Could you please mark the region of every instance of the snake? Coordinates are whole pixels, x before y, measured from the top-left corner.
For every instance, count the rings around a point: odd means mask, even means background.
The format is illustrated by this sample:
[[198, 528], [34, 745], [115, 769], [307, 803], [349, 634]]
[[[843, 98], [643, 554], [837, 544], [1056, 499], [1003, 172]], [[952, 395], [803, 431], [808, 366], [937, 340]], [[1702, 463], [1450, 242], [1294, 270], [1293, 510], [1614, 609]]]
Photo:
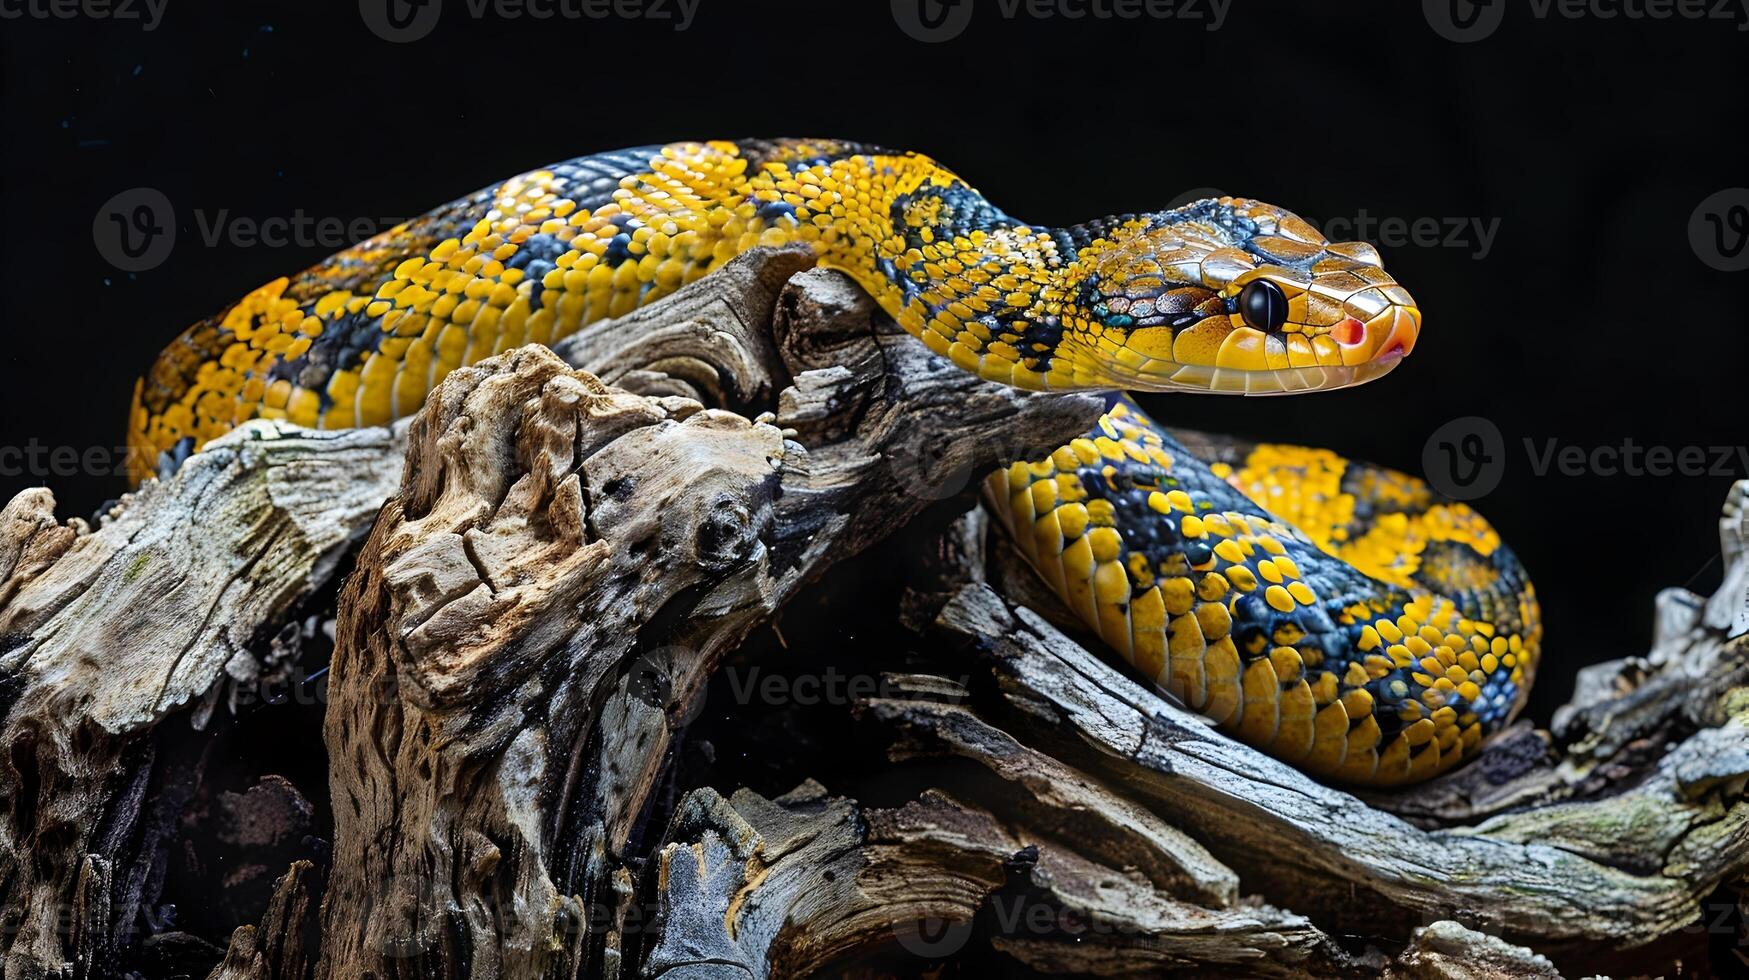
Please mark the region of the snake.
[[1106, 392], [1107, 409], [1091, 431], [1048, 454], [998, 467], [981, 484], [988, 510], [1072, 617], [1146, 682], [1231, 736], [1316, 776], [1361, 787], [1406, 786], [1454, 768], [1517, 716], [1533, 680], [1543, 632], [1534, 587], [1493, 526], [1466, 504], [1441, 497], [1420, 479], [1322, 449], [1209, 435], [1188, 438], [1152, 420], [1129, 393], [1291, 394], [1348, 388], [1391, 373], [1416, 346], [1423, 314], [1369, 242], [1332, 242], [1292, 211], [1230, 196], [1055, 228], [1012, 219], [957, 175], [927, 156], [827, 138], [675, 142], [588, 155], [520, 174], [402, 223], [292, 276], [271, 280], [172, 340], [136, 384], [129, 423], [129, 479], [138, 486], [248, 419], [278, 419], [316, 430], [379, 426], [415, 412], [449, 372], [526, 344], [547, 344], [676, 292], [757, 246], [808, 246], [819, 265], [849, 275], [909, 334], [958, 368], [1020, 390]]

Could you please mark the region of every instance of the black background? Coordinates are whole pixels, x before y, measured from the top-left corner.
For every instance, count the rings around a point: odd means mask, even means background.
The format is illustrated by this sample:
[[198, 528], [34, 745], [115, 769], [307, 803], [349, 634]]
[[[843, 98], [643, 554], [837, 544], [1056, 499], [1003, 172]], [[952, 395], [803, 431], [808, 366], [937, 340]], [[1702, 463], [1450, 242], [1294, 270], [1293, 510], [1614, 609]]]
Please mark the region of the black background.
[[[1697, 204], [1719, 190], [1749, 183], [1743, 150], [1749, 37], [1732, 21], [1537, 18], [1515, 1], [1494, 36], [1460, 45], [1434, 32], [1418, 3], [1298, 4], [1235, 0], [1219, 31], [1201, 21], [1004, 18], [996, 0], [977, 0], [968, 30], [946, 43], [922, 44], [900, 31], [888, 2], [702, 0], [689, 31], [669, 20], [473, 18], [454, 0], [427, 39], [392, 44], [369, 32], [355, 4], [169, 2], [160, 26], [95, 18], [0, 20], [4, 49], [4, 343], [0, 343], [0, 446], [119, 446], [133, 378], [176, 332], [263, 281], [310, 265], [334, 246], [205, 245], [197, 217], [402, 218], [533, 165], [592, 151], [674, 138], [827, 134], [927, 152], [948, 164], [1011, 213], [1052, 225], [1167, 205], [1196, 187], [1256, 196], [1317, 219], [1358, 215], [1499, 222], [1492, 249], [1384, 244], [1385, 263], [1422, 303], [1427, 325], [1413, 358], [1385, 380], [1359, 390], [1289, 399], [1161, 398], [1149, 404], [1173, 424], [1320, 445], [1419, 473], [1428, 435], [1455, 417], [1486, 416], [1506, 436], [1506, 479], [1478, 504], [1530, 567], [1546, 607], [1547, 665], [1531, 710], [1539, 722], [1566, 697], [1577, 665], [1645, 650], [1654, 592], [1671, 584], [1709, 590], [1718, 582], [1716, 517], [1732, 475], [1663, 478], [1535, 476], [1523, 440], [1580, 447], [1744, 445], [1745, 274], [1717, 272], [1698, 259], [1686, 230]], [[138, 187], [158, 188], [175, 207], [178, 242], [164, 263], [135, 275], [117, 271], [95, 249], [92, 220], [115, 193]], [[63, 516], [85, 514], [124, 488], [119, 476], [0, 476], [0, 499], [39, 482], [55, 487]]]

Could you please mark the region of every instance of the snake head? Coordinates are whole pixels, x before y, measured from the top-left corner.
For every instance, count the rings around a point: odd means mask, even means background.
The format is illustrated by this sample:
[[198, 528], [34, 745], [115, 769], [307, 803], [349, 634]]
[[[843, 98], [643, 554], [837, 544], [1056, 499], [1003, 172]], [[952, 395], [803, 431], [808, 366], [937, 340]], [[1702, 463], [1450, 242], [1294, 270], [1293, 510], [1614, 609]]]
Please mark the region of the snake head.
[[1107, 228], [1079, 251], [1069, 278], [1078, 288], [1062, 351], [1077, 359], [1075, 375], [1111, 386], [1148, 391], [1192, 391], [1264, 394], [1342, 388], [1370, 381], [1391, 371], [1415, 346], [1422, 316], [1411, 295], [1383, 269], [1377, 249], [1365, 242], [1330, 242], [1307, 222], [1288, 211], [1256, 201], [1225, 197], [1200, 201], [1175, 210], [1123, 219]]

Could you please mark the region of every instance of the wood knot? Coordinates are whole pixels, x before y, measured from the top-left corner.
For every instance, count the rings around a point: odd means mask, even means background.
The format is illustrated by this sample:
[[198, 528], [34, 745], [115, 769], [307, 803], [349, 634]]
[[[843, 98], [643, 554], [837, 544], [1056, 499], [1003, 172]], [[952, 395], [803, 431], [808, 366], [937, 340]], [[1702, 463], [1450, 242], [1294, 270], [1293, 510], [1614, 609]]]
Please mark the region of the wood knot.
[[757, 542], [751, 515], [745, 505], [734, 496], [723, 494], [716, 497], [705, 510], [697, 528], [695, 548], [700, 565], [718, 571], [740, 564], [749, 558]]

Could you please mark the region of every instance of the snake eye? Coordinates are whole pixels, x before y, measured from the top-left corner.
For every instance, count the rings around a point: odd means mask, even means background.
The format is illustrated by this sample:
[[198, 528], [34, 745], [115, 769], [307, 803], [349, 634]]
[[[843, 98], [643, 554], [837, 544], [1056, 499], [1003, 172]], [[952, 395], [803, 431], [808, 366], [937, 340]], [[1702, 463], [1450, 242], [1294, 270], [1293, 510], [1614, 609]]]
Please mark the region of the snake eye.
[[1258, 279], [1245, 286], [1241, 292], [1238, 301], [1239, 309], [1247, 324], [1266, 333], [1278, 332], [1288, 316], [1287, 299], [1278, 285], [1266, 279]]

